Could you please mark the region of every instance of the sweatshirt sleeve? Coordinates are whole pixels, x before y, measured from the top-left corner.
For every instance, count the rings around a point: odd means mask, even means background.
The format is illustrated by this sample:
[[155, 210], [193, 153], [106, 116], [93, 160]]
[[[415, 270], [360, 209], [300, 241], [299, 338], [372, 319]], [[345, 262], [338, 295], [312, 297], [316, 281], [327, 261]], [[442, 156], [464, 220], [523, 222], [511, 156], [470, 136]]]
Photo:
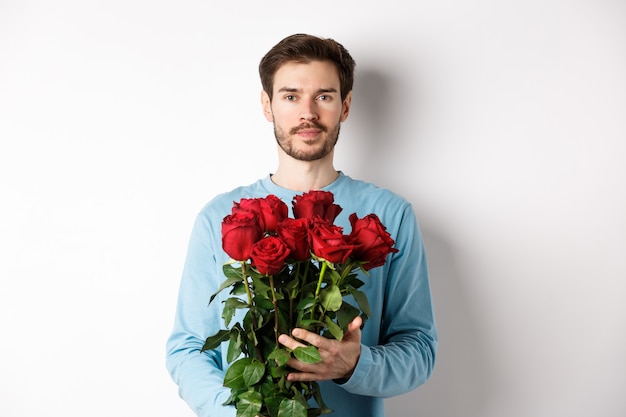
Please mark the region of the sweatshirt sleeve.
[[236, 412], [234, 407], [221, 405], [230, 397], [230, 389], [223, 386], [224, 370], [220, 349], [200, 352], [207, 337], [217, 332], [223, 322], [217, 300], [209, 305], [210, 296], [215, 293], [221, 281], [215, 273], [218, 269], [215, 257], [215, 248], [211, 248], [211, 242], [215, 242], [213, 226], [205, 211], [197, 216], [191, 235], [180, 285], [173, 329], [166, 345], [166, 367], [172, 378], [179, 388], [179, 395], [199, 417], [234, 417]]
[[388, 263], [388, 268], [382, 272], [386, 275], [384, 288], [383, 307], [380, 326], [379, 344], [372, 346], [361, 345], [361, 355], [352, 376], [340, 386], [352, 394], [380, 397], [390, 397], [411, 391], [428, 380], [433, 370], [438, 341], [428, 275], [424, 244], [412, 207], [408, 205], [402, 213], [402, 219], [396, 231], [396, 246], [400, 251], [393, 255]]

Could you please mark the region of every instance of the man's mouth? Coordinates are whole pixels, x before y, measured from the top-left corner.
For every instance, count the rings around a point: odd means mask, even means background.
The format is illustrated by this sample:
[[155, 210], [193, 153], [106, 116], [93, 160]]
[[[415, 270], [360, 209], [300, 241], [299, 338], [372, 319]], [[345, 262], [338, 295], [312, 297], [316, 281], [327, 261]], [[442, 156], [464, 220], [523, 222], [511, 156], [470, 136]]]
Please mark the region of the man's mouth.
[[304, 136], [315, 135], [321, 132], [326, 132], [326, 127], [318, 123], [308, 123], [306, 124], [302, 124], [295, 128], [291, 129], [291, 134], [299, 134]]

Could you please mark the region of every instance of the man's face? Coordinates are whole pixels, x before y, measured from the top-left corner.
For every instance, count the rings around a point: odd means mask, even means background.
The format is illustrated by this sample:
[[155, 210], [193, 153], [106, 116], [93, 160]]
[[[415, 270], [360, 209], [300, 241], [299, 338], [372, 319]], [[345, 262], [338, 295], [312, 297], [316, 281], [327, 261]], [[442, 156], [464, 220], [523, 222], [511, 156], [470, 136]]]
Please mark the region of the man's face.
[[264, 91], [262, 95], [263, 112], [268, 121], [273, 122], [277, 143], [285, 153], [295, 159], [303, 161], [316, 161], [329, 155], [337, 142], [341, 123], [347, 118], [351, 102], [351, 92], [342, 102], [340, 92], [340, 82], [336, 67], [330, 61], [314, 61], [309, 63], [290, 62], [282, 65], [274, 75], [273, 97], [272, 102]]

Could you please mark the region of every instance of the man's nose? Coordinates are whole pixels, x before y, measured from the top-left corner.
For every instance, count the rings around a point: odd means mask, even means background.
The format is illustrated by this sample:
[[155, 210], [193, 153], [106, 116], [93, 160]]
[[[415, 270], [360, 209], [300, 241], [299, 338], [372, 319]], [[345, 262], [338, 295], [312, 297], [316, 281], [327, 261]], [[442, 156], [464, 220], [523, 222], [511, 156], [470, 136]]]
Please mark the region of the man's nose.
[[300, 110], [300, 119], [309, 121], [318, 119], [318, 117], [317, 106], [315, 102], [310, 102], [306, 101], [308, 102], [303, 102], [303, 103]]

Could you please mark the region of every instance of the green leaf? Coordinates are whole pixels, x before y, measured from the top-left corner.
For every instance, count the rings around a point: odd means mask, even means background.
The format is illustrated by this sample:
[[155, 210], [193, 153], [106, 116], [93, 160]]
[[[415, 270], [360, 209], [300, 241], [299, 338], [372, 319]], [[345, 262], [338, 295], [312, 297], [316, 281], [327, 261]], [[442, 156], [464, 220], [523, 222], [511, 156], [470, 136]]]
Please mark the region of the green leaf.
[[344, 280], [344, 284], [350, 286], [354, 288], [359, 288], [365, 284], [362, 280], [358, 279], [356, 274], [351, 274]]
[[286, 364], [291, 357], [290, 353], [285, 349], [282, 349], [278, 348], [273, 351], [268, 355], [267, 359], [269, 360], [273, 360], [276, 362], [277, 366], [282, 366]]
[[232, 389], [236, 389], [247, 388], [243, 375], [246, 367], [252, 362], [252, 358], [241, 358], [233, 363], [228, 369], [224, 377], [224, 386]]
[[317, 363], [321, 361], [321, 357], [318, 350], [315, 346], [309, 345], [311, 346], [299, 347], [293, 350], [293, 353], [296, 358], [302, 362], [309, 364]]
[[328, 270], [333, 285], [337, 285], [341, 280], [341, 275], [335, 270], [329, 269], [331, 270]]
[[239, 402], [237, 405], [237, 417], [255, 417], [260, 411], [262, 407], [263, 403], [263, 398], [261, 393], [254, 391], [248, 391], [239, 395]]
[[298, 322], [298, 327], [311, 331], [316, 327], [323, 325], [324, 324], [317, 320], [313, 320], [303, 319]]
[[343, 337], [344, 333], [342, 329], [334, 322], [332, 320], [330, 317], [326, 317], [325, 322], [329, 331], [336, 340], [341, 341]]
[[291, 290], [296, 289], [300, 287], [300, 280], [296, 277], [295, 277], [288, 279], [285, 283], [285, 288]]
[[304, 310], [310, 308], [314, 303], [314, 298], [312, 297], [306, 297], [299, 302], [296, 308], [298, 310]]
[[254, 389], [262, 394], [264, 398], [264, 403], [267, 404], [265, 399], [275, 394], [276, 390], [276, 385], [274, 379], [273, 381], [272, 376], [269, 372], [264, 376], [263, 380], [254, 386]]
[[255, 384], [260, 381], [263, 376], [265, 372], [265, 365], [261, 362], [255, 359], [253, 359], [250, 364], [249, 364], [244, 368], [243, 375], [244, 383], [249, 387]]
[[235, 405], [236, 401], [235, 402], [237, 395], [238, 391], [231, 390], [231, 392], [228, 399], [223, 403], [221, 404], [224, 405]]
[[322, 397], [320, 388], [318, 383], [312, 380], [311, 384], [313, 396], [315, 400], [320, 408], [320, 414], [328, 414], [332, 412], [334, 411], [328, 407], [324, 402]]
[[230, 293], [231, 295], [241, 297], [239, 298], [247, 297], [247, 293], [246, 289], [248, 286], [246, 283], [244, 286], [243, 282], [238, 282], [233, 285]]
[[242, 281], [243, 279], [242, 270], [240, 266], [234, 266], [233, 263], [227, 263], [222, 266], [222, 270], [224, 274], [229, 280], [231, 279], [238, 278], [238, 280]]
[[305, 396], [309, 394], [308, 384], [305, 382], [299, 382], [291, 386], [291, 390], [293, 395], [291, 399], [295, 400], [304, 406], [308, 408], [307, 400]]
[[366, 295], [362, 291], [358, 290], [355, 289], [350, 291], [351, 294], [354, 298], [358, 304], [360, 308], [367, 316], [372, 316], [370, 307], [369, 302]]
[[247, 338], [250, 342], [250, 352], [254, 351], [254, 346], [258, 345], [258, 340], [255, 331], [253, 331], [254, 327], [252, 323], [251, 311], [249, 310], [244, 317], [243, 322], [243, 328], [246, 329], [245, 334]]
[[229, 338], [231, 331], [229, 330], [219, 330], [216, 334], [207, 338], [201, 350], [201, 351], [212, 350], [218, 348], [221, 343]]
[[280, 404], [278, 415], [278, 417], [307, 417], [307, 408], [302, 404], [298, 401], [286, 398]]
[[346, 302], [343, 302], [341, 309], [337, 313], [337, 322], [340, 327], [343, 331], [346, 331], [350, 322], [361, 313], [357, 308]]
[[247, 308], [249, 307], [248, 303], [243, 300], [239, 298], [233, 297], [227, 299], [224, 303], [226, 307], [235, 308], [235, 309], [240, 308]]
[[248, 358], [241, 358], [232, 364], [227, 371], [224, 377], [224, 386], [228, 387], [235, 390], [238, 389], [243, 389], [252, 386], [261, 380], [265, 371], [265, 365], [256, 359]]
[[320, 300], [321, 304], [325, 310], [330, 311], [336, 311], [340, 308], [343, 301], [339, 287], [335, 285], [330, 285], [322, 290], [320, 293]]
[[280, 389], [281, 387], [282, 389], [281, 385], [284, 385], [284, 380], [289, 373], [289, 370], [284, 366], [280, 367], [271, 367], [269, 368], [269, 372], [272, 378], [279, 379], [281, 380], [276, 383], [274, 383], [274, 386], [278, 385]]
[[237, 276], [237, 269], [233, 275], [232, 273], [228, 274], [226, 272], [227, 268], [230, 269], [233, 267], [228, 268], [227, 264], [224, 267], [225, 274], [227, 278], [224, 282], [223, 281], [218, 289], [210, 298], [209, 305], [219, 293], [226, 288], [242, 281], [241, 271], [240, 270]]
[[226, 326], [228, 326], [230, 323], [234, 315], [236, 310], [234, 308], [230, 308], [224, 307], [223, 311], [222, 312], [222, 317]]
[[291, 330], [295, 327], [295, 321], [293, 325], [291, 322], [295, 320], [291, 317], [289, 317], [285, 316], [285, 312], [281, 311], [279, 311], [279, 323], [278, 330], [279, 334], [289, 334]]
[[227, 352], [227, 359], [228, 363], [232, 362], [240, 356], [242, 352], [242, 346], [243, 342], [242, 341], [241, 333], [238, 328], [233, 328], [230, 334], [230, 340]]
[[247, 272], [249, 276], [253, 279], [262, 278], [260, 277], [267, 278], [265, 275], [261, 274], [254, 268], [247, 268]]
[[249, 307], [247, 303], [240, 299], [231, 297], [224, 302], [224, 308], [222, 313], [222, 317], [227, 327], [229, 325], [237, 309], [247, 308]]
[[252, 279], [256, 295], [257, 294], [270, 294], [271, 287], [266, 283], [267, 279], [265, 276], [260, 276], [256, 277], [253, 277]]
[[268, 410], [269, 414], [273, 417], [277, 417], [278, 415], [280, 404], [284, 398], [287, 398], [285, 396], [279, 395], [274, 395], [267, 397], [263, 400]]
[[274, 306], [272, 300], [261, 294], [257, 293], [255, 297], [254, 296], [254, 301], [255, 305], [261, 308], [268, 310], [272, 310]]

